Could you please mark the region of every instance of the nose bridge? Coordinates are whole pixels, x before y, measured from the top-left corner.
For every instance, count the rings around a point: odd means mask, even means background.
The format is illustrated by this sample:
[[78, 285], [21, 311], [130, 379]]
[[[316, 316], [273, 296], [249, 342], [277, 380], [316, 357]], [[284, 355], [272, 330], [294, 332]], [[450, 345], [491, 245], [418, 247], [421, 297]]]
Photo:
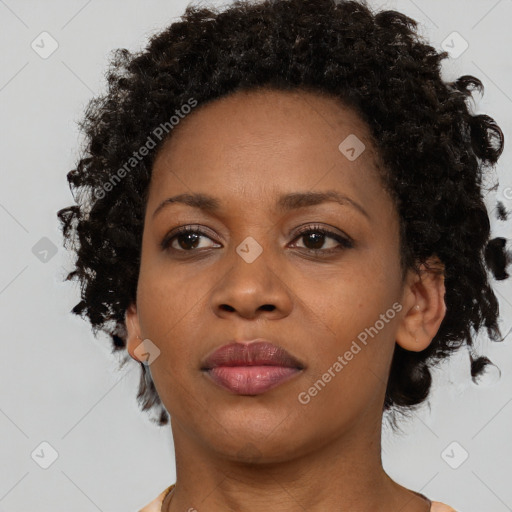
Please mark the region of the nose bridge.
[[235, 311], [242, 315], [251, 317], [257, 314], [258, 310], [267, 311], [279, 310], [282, 314], [291, 304], [287, 288], [279, 277], [278, 262], [279, 258], [273, 254], [272, 244], [266, 243], [269, 228], [260, 227], [260, 229], [252, 230], [254, 236], [248, 235], [239, 242], [233, 246], [228, 262], [229, 268], [213, 291], [211, 298], [213, 310], [218, 314], [224, 311]]
[[230, 280], [230, 285], [235, 286], [239, 293], [246, 294], [257, 294], [260, 300], [269, 295], [270, 291], [274, 288], [273, 281], [276, 273], [271, 270], [272, 266], [272, 250], [269, 244], [263, 240], [263, 229], [257, 232], [253, 231], [254, 236], [248, 235], [243, 240], [233, 247], [233, 252], [230, 261], [231, 269], [229, 273], [226, 277]]
[[[239, 264], [244, 270], [248, 270], [250, 266], [257, 262], [257, 268], [270, 264], [269, 260], [273, 257], [272, 251], [276, 245], [272, 239], [275, 231], [275, 227], [271, 219], [267, 219], [269, 211], [269, 204], [263, 201], [248, 200], [247, 193], [242, 194], [244, 208], [240, 208], [232, 227], [233, 228], [231, 245], [234, 252], [233, 256], [233, 264], [238, 267]], [[241, 265], [243, 261], [246, 265]], [[267, 194], [260, 193], [262, 196]]]

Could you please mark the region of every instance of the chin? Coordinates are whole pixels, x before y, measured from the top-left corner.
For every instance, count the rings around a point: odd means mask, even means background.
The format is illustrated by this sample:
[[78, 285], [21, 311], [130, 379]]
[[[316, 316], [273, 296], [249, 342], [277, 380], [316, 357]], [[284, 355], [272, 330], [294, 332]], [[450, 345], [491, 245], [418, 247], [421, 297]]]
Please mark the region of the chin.
[[[202, 437], [206, 437], [205, 443], [210, 445], [219, 456], [242, 463], [268, 464], [286, 461], [297, 457], [302, 451], [307, 452], [305, 447], [309, 444], [298, 429], [298, 424], [293, 425], [285, 420], [286, 415], [273, 416], [269, 418], [240, 415], [241, 412], [233, 411], [233, 417], [227, 420], [225, 416], [216, 416], [215, 420], [207, 426], [208, 430], [202, 433]], [[304, 446], [304, 450], [300, 450], [300, 446]]]

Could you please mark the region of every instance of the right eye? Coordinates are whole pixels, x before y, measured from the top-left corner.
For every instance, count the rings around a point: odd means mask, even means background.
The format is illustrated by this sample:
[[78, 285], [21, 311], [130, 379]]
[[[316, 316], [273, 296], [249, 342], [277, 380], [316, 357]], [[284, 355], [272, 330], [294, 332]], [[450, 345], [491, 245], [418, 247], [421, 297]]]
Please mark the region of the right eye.
[[162, 249], [167, 250], [171, 250], [181, 252], [192, 252], [196, 249], [202, 249], [206, 247], [199, 247], [201, 238], [209, 238], [206, 233], [200, 230], [195, 226], [187, 225], [189, 226], [183, 226], [169, 234], [162, 240], [161, 245]]

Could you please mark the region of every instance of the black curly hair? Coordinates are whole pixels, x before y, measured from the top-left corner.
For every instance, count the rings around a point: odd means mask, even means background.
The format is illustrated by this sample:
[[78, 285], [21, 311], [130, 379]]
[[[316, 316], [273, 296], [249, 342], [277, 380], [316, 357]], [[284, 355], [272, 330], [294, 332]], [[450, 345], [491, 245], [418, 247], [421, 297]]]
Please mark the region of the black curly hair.
[[[432, 343], [422, 352], [405, 351], [396, 343], [383, 410], [406, 411], [427, 399], [432, 382], [430, 368], [466, 343], [474, 379], [491, 361], [475, 354], [473, 335], [484, 325], [492, 341], [503, 340], [498, 324], [499, 303], [489, 283], [489, 270], [495, 279], [506, 279], [511, 258], [504, 238], [490, 239], [490, 219], [482, 197], [484, 171], [495, 164], [503, 151], [504, 135], [490, 116], [472, 114], [467, 104], [475, 87], [483, 94], [482, 81], [468, 74], [448, 83], [441, 78], [440, 63], [449, 53], [437, 51], [416, 32], [417, 21], [391, 9], [374, 13], [365, 1], [323, 0], [236, 1], [224, 9], [189, 5], [179, 20], [151, 38], [143, 51], [114, 50], [107, 74], [108, 92], [91, 100], [79, 125], [87, 139], [77, 166], [66, 175], [76, 204], [58, 211], [65, 247], [71, 242], [76, 253], [75, 267], [65, 279], [79, 279], [82, 299], [71, 311], [90, 320], [95, 336], [100, 329], [111, 337], [114, 354], [126, 348], [125, 311], [136, 298], [144, 217], [152, 164], [161, 145], [172, 135], [173, 121], [193, 110], [184, 105], [201, 105], [239, 90], [273, 89], [311, 91], [337, 99], [354, 110], [367, 124], [381, 161], [383, 186], [390, 192], [400, 217], [400, 255], [404, 274], [435, 254], [444, 265], [446, 314]], [[159, 408], [158, 425], [168, 424], [169, 416], [157, 393], [149, 371], [141, 361], [141, 376], [137, 398], [142, 410]], [[501, 221], [507, 218], [507, 210], [499, 203]], [[125, 349], [123, 365], [129, 358]]]

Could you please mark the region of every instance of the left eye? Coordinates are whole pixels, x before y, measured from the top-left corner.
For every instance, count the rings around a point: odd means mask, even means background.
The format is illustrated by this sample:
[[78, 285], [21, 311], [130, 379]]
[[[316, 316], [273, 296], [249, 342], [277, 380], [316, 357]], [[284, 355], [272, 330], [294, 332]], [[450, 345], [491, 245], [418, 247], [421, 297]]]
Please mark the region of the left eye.
[[[315, 227], [313, 228], [308, 228], [301, 231], [295, 239], [296, 240], [303, 238], [306, 246], [305, 249], [315, 252], [324, 252], [328, 253], [334, 251], [339, 250], [341, 245], [344, 248], [349, 248], [354, 247], [350, 239], [320, 227]], [[334, 240], [337, 244], [332, 247], [324, 249], [320, 248], [324, 245], [326, 239]]]

